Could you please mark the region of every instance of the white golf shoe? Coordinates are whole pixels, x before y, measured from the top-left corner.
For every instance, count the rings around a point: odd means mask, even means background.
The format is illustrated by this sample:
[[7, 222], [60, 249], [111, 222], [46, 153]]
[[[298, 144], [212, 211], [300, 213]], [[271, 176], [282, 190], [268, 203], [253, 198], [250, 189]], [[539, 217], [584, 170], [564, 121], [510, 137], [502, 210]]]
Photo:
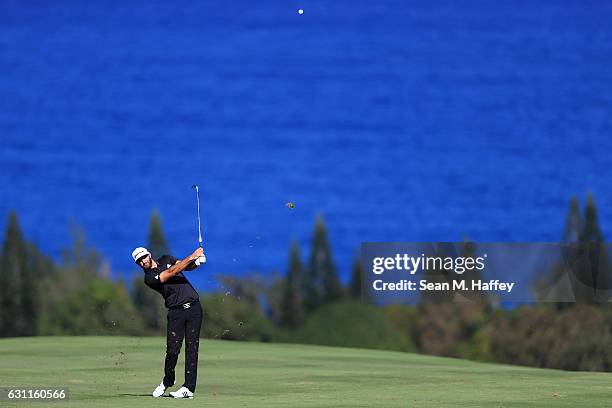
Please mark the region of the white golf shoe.
[[167, 388], [162, 381], [155, 389], [152, 394], [153, 397], [159, 397], [163, 396]]
[[194, 395], [189, 389], [183, 386], [184, 387], [182, 387], [176, 391], [172, 392], [170, 392], [170, 395], [175, 398], [187, 398], [192, 399]]

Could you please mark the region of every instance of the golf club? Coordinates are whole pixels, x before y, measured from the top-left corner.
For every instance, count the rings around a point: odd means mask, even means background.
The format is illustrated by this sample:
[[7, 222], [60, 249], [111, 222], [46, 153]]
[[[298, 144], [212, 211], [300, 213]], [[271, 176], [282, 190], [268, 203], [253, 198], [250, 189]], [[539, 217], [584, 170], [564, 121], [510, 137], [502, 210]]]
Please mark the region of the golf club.
[[[200, 207], [199, 192], [199, 188], [197, 184], [195, 184], [191, 187], [194, 188], [196, 193], [197, 208], [198, 228], [198, 237], [199, 245], [202, 249], [202, 241], [201, 224]], [[203, 264], [206, 260], [206, 259], [204, 255], [196, 260], [196, 265], [198, 265]]]

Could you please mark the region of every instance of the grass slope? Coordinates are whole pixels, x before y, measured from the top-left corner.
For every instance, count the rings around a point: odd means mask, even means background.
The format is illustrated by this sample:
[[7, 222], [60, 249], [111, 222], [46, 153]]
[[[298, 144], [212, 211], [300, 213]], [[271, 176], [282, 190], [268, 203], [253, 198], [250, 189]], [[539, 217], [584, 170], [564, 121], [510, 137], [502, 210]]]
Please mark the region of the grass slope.
[[[161, 379], [165, 344], [163, 338], [99, 337], [38, 337], [0, 340], [0, 387], [68, 388], [71, 399], [61, 403], [0, 401], [0, 406], [32, 407], [163, 407], [184, 404], [191, 406], [222, 407], [536, 407], [609, 407], [612, 399], [612, 375], [604, 373], [577, 373], [478, 363], [461, 360], [385, 351], [284, 344], [269, 344], [205, 340], [201, 344], [198, 386], [195, 400], [154, 399], [148, 395]], [[183, 353], [177, 371], [177, 387], [183, 380]]]

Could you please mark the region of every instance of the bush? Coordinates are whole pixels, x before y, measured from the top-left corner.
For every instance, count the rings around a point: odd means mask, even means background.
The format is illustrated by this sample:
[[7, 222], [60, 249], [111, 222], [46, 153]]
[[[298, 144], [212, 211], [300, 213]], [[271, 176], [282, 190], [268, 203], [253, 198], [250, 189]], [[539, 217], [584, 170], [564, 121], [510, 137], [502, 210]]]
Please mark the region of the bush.
[[612, 313], [607, 309], [585, 304], [575, 304], [565, 310], [557, 311], [552, 306], [523, 307], [492, 321], [489, 331], [491, 338], [491, 350], [497, 361], [524, 365], [571, 370], [608, 371], [612, 368]]
[[275, 329], [271, 322], [264, 316], [258, 304], [247, 300], [240, 300], [233, 296], [226, 296], [222, 294], [213, 294], [209, 295], [202, 295], [201, 300], [204, 313], [204, 317], [202, 335], [207, 338], [233, 340], [239, 340], [272, 341], [275, 337]]
[[67, 282], [74, 284], [75, 276], [61, 271], [53, 280], [54, 286], [49, 285], [45, 299], [45, 306], [41, 311], [39, 322], [39, 334], [48, 335], [139, 335], [144, 333], [144, 325], [141, 317], [136, 310], [124, 285], [120, 282], [112, 282], [102, 278], [92, 277], [83, 277], [79, 283], [80, 287], [67, 289]]
[[420, 351], [429, 354], [457, 357], [467, 357], [475, 352], [471, 349], [473, 338], [484, 323], [487, 316], [484, 305], [476, 303], [441, 303], [437, 304], [421, 304], [418, 309], [418, 317], [414, 339]]
[[352, 302], [343, 302], [322, 306], [309, 316], [304, 324], [294, 332], [291, 338], [292, 342], [337, 346], [407, 351], [412, 350], [412, 346], [409, 338], [398, 330], [380, 307]]
[[417, 349], [414, 345], [414, 338], [416, 338], [417, 325], [418, 321], [418, 313], [415, 307], [408, 305], [395, 304], [393, 305], [384, 306], [383, 310], [388, 319], [392, 322], [398, 331], [403, 335], [410, 340], [410, 351], [414, 351]]

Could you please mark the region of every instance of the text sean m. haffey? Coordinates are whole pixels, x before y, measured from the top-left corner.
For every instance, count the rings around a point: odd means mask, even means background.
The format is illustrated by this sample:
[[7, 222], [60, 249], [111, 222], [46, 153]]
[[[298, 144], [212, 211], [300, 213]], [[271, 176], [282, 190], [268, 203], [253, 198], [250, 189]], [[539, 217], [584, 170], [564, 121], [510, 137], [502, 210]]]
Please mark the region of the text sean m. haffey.
[[463, 280], [455, 280], [451, 282], [430, 282], [423, 278], [417, 282], [411, 280], [404, 279], [394, 282], [385, 282], [382, 280], [374, 280], [372, 283], [374, 291], [448, 291], [452, 290], [459, 291], [501, 291], [510, 293], [514, 287], [515, 282], [502, 282], [498, 280], [475, 280], [471, 282]]

